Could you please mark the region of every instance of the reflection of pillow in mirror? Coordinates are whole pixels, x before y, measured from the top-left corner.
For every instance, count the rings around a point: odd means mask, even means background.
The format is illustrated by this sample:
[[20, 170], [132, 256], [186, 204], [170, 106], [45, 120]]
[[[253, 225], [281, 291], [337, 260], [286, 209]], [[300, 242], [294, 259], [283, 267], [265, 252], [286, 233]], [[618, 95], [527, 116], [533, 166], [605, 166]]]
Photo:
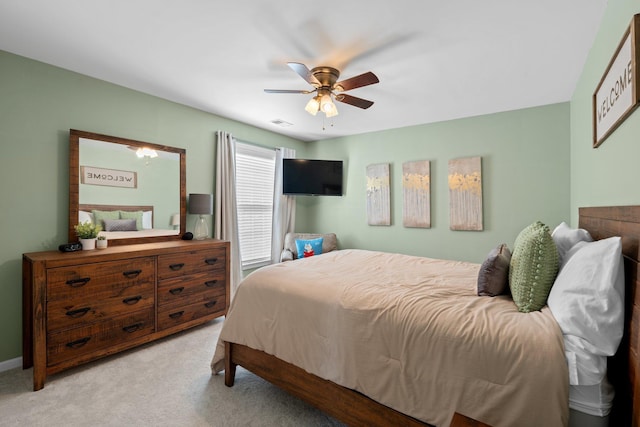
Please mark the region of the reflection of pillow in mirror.
[[136, 220], [132, 218], [132, 219], [104, 219], [105, 227], [105, 231], [109, 232], [118, 231], [137, 231], [136, 224]]
[[90, 222], [88, 223], [93, 223], [93, 217], [92, 213], [85, 211], [80, 210], [79, 212], [78, 219], [78, 224], [85, 223]]
[[135, 219], [136, 226], [137, 230], [142, 230], [143, 228], [142, 220], [143, 216], [143, 212], [141, 211], [122, 211], [121, 209], [120, 214], [120, 219]]
[[142, 228], [145, 229], [152, 229], [153, 227], [153, 222], [152, 215], [153, 211], [143, 211], [142, 220]]
[[101, 226], [104, 231], [105, 225], [104, 220], [109, 219], [120, 219], [120, 215], [119, 211], [110, 211], [92, 210], [93, 215], [95, 224]]

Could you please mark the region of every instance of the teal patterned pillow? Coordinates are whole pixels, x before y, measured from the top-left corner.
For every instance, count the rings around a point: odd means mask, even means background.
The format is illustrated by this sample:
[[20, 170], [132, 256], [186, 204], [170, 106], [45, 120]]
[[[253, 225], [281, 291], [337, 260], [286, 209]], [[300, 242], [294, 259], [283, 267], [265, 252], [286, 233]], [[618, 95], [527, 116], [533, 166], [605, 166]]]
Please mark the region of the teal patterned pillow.
[[559, 259], [557, 248], [551, 236], [549, 227], [538, 221], [522, 230], [516, 239], [510, 263], [509, 274], [509, 284], [513, 299], [520, 312], [526, 312], [536, 311], [544, 307], [558, 271]]
[[312, 239], [295, 239], [296, 249], [299, 259], [322, 254], [322, 247], [324, 239], [323, 237]]

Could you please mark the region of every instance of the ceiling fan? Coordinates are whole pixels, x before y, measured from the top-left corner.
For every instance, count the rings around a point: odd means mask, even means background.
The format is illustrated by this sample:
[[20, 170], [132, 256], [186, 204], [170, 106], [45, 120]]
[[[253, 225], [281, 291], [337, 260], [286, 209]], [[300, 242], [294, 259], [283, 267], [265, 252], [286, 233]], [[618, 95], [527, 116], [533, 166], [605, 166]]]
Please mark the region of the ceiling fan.
[[340, 75], [340, 71], [332, 67], [324, 66], [315, 67], [309, 70], [307, 66], [301, 63], [294, 62], [290, 62], [286, 64], [307, 82], [315, 88], [312, 90], [295, 90], [263, 89], [268, 93], [297, 93], [306, 94], [317, 93], [306, 105], [305, 110], [311, 114], [316, 115], [318, 111], [324, 112], [327, 117], [332, 117], [338, 114], [337, 109], [332, 99], [364, 109], [371, 107], [375, 102], [345, 94], [342, 92], [377, 83], [380, 81], [375, 74], [369, 72], [341, 81], [337, 81]]

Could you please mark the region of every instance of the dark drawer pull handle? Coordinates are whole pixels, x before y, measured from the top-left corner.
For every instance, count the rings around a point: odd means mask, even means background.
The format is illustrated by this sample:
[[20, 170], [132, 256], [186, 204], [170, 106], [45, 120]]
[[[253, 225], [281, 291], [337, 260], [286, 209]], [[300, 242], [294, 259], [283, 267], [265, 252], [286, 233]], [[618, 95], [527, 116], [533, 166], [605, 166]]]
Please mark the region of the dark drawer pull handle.
[[212, 265], [216, 263], [218, 259], [217, 257], [212, 257], [214, 258], [209, 258], [205, 259], [205, 263], [208, 265]]
[[76, 349], [80, 348], [87, 344], [91, 337], [84, 337], [84, 338], [73, 341], [66, 344], [67, 347]]
[[136, 297], [132, 297], [126, 298], [122, 301], [124, 304], [131, 305], [135, 304], [141, 300], [143, 298], [140, 296], [134, 296]]
[[123, 275], [127, 278], [131, 279], [136, 277], [143, 271], [138, 269], [139, 270], [132, 270], [123, 272]]
[[173, 264], [169, 265], [169, 268], [173, 271], [177, 271], [181, 269], [184, 265], [184, 263], [176, 263], [178, 264]]
[[84, 278], [67, 280], [66, 283], [68, 285], [75, 288], [85, 286], [90, 280], [89, 276]]
[[132, 333], [140, 329], [144, 324], [143, 322], [141, 322], [128, 326], [126, 326], [122, 328], [123, 330], [124, 331], [128, 333]]
[[217, 282], [217, 280], [210, 280], [212, 281], [208, 281], [204, 283], [205, 285], [205, 286], [209, 287], [213, 287]]
[[181, 293], [184, 289], [184, 287], [177, 287], [179, 288], [174, 288], [169, 290], [169, 292], [173, 295], [177, 295]]
[[169, 317], [173, 319], [176, 319], [180, 317], [184, 314], [184, 311], [180, 311], [178, 312], [169, 314]]
[[77, 318], [81, 317], [86, 314], [90, 311], [90, 307], [80, 308], [82, 309], [71, 310], [66, 312], [66, 315], [73, 318]]
[[206, 308], [210, 308], [216, 305], [217, 301], [215, 300], [213, 301], [211, 301], [204, 304]]

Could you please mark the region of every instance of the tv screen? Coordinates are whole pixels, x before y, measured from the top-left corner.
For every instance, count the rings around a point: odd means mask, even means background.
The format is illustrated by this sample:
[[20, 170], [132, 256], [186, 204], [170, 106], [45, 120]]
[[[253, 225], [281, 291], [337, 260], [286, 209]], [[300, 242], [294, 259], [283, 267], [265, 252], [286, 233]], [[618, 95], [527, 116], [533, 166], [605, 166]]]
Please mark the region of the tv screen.
[[341, 196], [343, 193], [343, 162], [339, 160], [322, 160], [300, 159], [283, 159], [283, 193], [290, 195], [318, 195]]

